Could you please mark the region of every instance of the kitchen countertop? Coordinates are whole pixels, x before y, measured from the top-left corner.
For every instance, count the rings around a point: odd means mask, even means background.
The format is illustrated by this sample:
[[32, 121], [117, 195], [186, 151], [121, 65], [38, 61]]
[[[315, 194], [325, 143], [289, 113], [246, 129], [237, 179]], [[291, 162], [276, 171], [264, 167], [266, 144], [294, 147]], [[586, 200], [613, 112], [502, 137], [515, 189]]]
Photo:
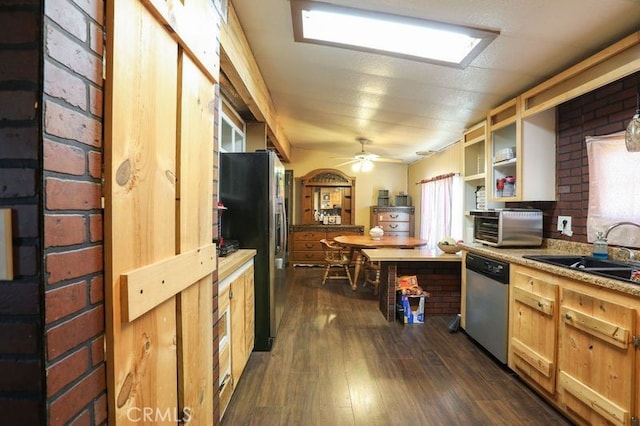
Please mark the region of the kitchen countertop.
[[218, 281], [222, 281], [226, 278], [241, 266], [255, 256], [257, 252], [255, 249], [240, 249], [235, 252], [230, 254], [225, 257], [218, 257]]
[[372, 261], [444, 261], [461, 262], [461, 254], [447, 254], [438, 249], [426, 249], [422, 248], [410, 249], [384, 248], [379, 248], [375, 249], [363, 249], [362, 253]]
[[521, 257], [525, 255], [590, 255], [591, 244], [570, 243], [558, 240], [550, 240], [538, 248], [499, 248], [487, 246], [476, 243], [458, 243], [463, 249], [471, 253], [482, 255], [514, 264], [518, 264], [584, 282], [595, 286], [602, 287], [640, 297], [640, 285], [637, 285], [614, 279], [607, 278], [573, 269], [548, 264]]

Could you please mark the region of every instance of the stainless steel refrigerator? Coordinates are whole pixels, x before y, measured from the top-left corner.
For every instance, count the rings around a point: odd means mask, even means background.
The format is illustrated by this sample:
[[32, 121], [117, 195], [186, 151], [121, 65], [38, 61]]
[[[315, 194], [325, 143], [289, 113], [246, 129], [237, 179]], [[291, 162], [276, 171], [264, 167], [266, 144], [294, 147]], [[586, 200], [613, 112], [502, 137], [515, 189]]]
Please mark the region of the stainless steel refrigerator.
[[219, 200], [227, 207], [222, 222], [222, 236], [229, 240], [238, 240], [240, 248], [253, 248], [258, 251], [254, 260], [255, 280], [255, 351], [270, 351], [276, 337], [280, 321], [284, 310], [287, 233], [287, 220], [285, 208], [284, 167], [273, 151], [259, 151], [248, 153], [221, 153], [219, 165]]

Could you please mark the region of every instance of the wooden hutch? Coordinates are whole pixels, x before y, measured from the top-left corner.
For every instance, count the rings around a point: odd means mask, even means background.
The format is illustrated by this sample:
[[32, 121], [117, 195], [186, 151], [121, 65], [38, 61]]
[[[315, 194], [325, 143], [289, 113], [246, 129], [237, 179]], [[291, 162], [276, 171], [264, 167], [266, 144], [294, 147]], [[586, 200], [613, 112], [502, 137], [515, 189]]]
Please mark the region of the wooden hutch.
[[301, 224], [290, 226], [290, 259], [293, 264], [323, 264], [324, 258], [320, 240], [324, 238], [331, 239], [339, 235], [361, 235], [364, 231], [364, 226], [353, 224], [355, 216], [355, 177], [351, 177], [336, 169], [316, 169], [301, 178]]

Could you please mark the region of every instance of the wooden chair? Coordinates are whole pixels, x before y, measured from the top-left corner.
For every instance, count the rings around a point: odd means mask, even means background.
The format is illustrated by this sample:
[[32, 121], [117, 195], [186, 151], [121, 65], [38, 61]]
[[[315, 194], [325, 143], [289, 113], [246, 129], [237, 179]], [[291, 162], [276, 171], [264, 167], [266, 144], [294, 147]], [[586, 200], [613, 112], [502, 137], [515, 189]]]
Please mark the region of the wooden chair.
[[374, 288], [374, 295], [377, 295], [380, 282], [381, 266], [379, 261], [374, 262], [366, 258], [363, 265], [364, 271], [364, 286], [371, 284]]
[[[322, 239], [321, 242], [325, 258], [325, 270], [323, 278], [322, 285], [325, 285], [327, 279], [348, 279], [349, 285], [353, 287], [353, 283], [349, 269], [349, 267], [351, 260], [349, 256], [349, 250], [342, 246], [326, 239]], [[335, 266], [337, 266], [344, 270], [345, 274], [343, 275], [329, 275], [330, 269]]]

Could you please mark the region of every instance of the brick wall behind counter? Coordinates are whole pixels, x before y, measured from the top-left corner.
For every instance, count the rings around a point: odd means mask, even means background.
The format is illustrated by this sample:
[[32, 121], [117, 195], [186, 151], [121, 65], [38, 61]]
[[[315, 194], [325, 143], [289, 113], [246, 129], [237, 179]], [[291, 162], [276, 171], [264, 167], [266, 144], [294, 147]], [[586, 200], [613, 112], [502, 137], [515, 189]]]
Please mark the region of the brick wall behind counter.
[[14, 280], [0, 282], [0, 422], [23, 425], [41, 425], [44, 418], [44, 379], [42, 358], [42, 321], [40, 284], [42, 269], [42, 256], [40, 216], [41, 154], [39, 149], [40, 129], [38, 112], [34, 106], [39, 97], [41, 76], [38, 64], [41, 56], [40, 29], [40, 5], [38, 1], [26, 2], [1, 2], [0, 7], [0, 27], [12, 31], [0, 30], [0, 122], [0, 208], [11, 208], [12, 222]]
[[102, 131], [103, 116], [102, 103], [103, 84], [102, 77], [104, 6], [103, 0], [46, 0], [45, 8], [43, 43], [44, 47], [42, 119], [43, 183], [44, 254], [45, 270], [44, 278], [45, 334], [46, 349], [44, 355], [47, 378], [46, 402], [49, 425], [73, 424], [101, 425], [107, 422], [105, 361], [104, 356], [105, 324], [103, 244], [101, 197]]
[[430, 297], [425, 300], [425, 315], [440, 316], [450, 316], [460, 313], [461, 283], [461, 262], [397, 262], [397, 276], [410, 275], [416, 275], [420, 286], [425, 290], [430, 293]]
[[[586, 225], [589, 196], [589, 167], [585, 140], [586, 136], [599, 136], [624, 131], [636, 111], [636, 97], [640, 71], [607, 85], [560, 105], [557, 110], [557, 143], [556, 150], [557, 202], [508, 203], [508, 207], [530, 207], [539, 208], [544, 211], [544, 237], [587, 243]], [[572, 226], [573, 234], [571, 238], [561, 235], [557, 231], [557, 215], [572, 216]]]

